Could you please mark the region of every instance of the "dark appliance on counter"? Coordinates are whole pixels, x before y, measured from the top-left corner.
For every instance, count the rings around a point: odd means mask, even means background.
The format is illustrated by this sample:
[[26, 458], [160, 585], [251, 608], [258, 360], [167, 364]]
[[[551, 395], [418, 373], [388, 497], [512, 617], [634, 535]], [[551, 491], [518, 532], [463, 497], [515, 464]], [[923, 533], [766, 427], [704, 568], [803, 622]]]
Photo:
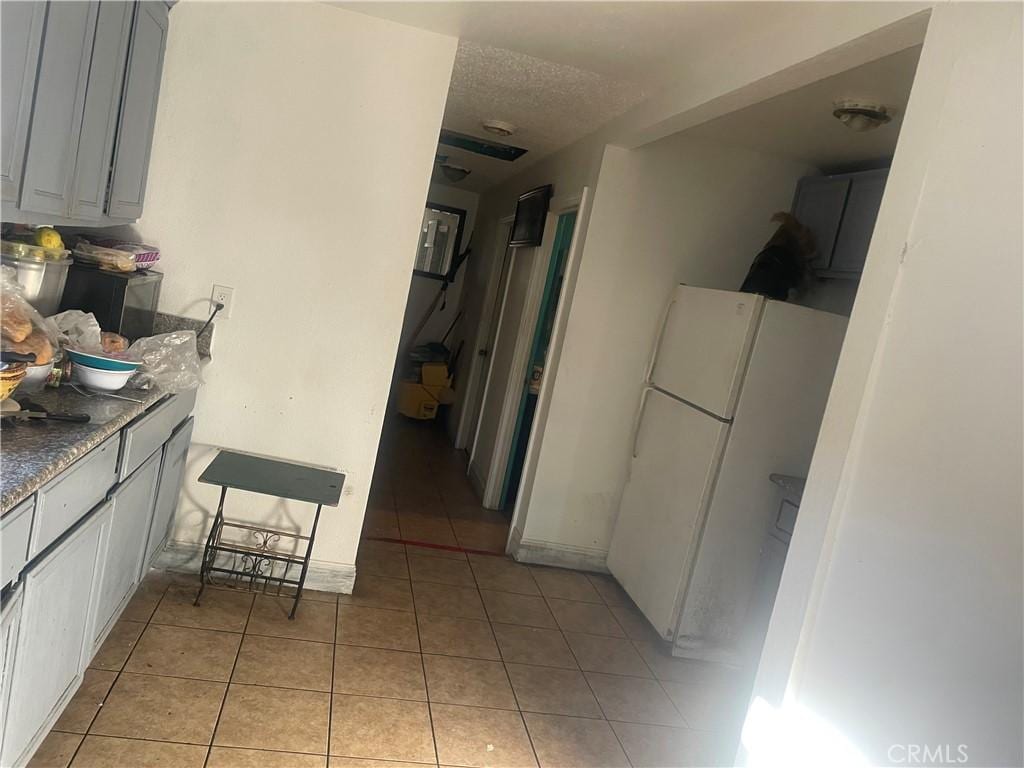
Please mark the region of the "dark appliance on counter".
[[75, 309], [93, 313], [102, 330], [118, 333], [131, 341], [153, 335], [154, 325], [163, 274], [152, 270], [139, 270], [131, 272], [116, 272], [77, 262], [70, 266], [60, 307], [61, 311]]

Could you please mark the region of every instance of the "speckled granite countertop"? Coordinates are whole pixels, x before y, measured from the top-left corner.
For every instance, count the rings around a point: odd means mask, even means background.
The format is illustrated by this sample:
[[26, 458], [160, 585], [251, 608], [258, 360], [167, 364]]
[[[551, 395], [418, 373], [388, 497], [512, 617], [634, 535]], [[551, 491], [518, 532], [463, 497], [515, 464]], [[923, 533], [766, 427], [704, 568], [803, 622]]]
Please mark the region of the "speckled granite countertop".
[[51, 412], [88, 413], [93, 420], [87, 424], [52, 421], [16, 421], [10, 426], [4, 425], [0, 434], [0, 514], [4, 514], [80, 458], [137, 417], [166, 395], [160, 390], [122, 390], [118, 394], [137, 399], [137, 403], [101, 395], [88, 397], [67, 386], [35, 393], [15, 392], [15, 400], [31, 399]]

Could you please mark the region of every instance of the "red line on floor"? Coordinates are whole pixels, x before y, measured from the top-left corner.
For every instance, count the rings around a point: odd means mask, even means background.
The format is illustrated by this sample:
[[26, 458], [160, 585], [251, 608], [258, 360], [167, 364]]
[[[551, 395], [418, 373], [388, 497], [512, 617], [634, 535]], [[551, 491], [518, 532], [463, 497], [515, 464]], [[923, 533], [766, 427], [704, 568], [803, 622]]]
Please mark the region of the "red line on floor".
[[416, 541], [404, 539], [386, 537], [364, 536], [364, 539], [369, 540], [396, 543], [434, 549], [482, 555], [487, 555], [500, 557], [504, 557], [505, 552], [498, 552], [465, 548], [456, 546]]

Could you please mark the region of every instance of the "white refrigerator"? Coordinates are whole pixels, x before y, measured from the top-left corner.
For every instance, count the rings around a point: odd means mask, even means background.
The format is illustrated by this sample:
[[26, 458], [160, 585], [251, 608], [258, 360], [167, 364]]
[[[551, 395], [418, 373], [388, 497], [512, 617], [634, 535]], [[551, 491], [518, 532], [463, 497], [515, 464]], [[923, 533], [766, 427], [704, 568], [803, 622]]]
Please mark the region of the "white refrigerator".
[[750, 649], [748, 614], [756, 594], [761, 551], [778, 512], [778, 493], [769, 476], [774, 473], [806, 477], [846, 328], [847, 318], [750, 294], [679, 286], [667, 311], [643, 391], [635, 429], [629, 477], [623, 494], [608, 557], [609, 569], [658, 632], [673, 643], [675, 655], [740, 664]]

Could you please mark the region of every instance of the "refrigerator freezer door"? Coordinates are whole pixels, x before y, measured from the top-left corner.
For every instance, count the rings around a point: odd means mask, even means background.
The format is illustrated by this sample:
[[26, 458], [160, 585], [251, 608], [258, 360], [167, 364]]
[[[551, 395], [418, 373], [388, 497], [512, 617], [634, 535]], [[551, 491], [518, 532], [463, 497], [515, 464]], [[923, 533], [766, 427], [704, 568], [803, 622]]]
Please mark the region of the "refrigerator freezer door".
[[774, 529], [779, 510], [779, 489], [769, 480], [772, 473], [801, 476], [807, 475], [846, 329], [847, 318], [791, 304], [770, 301], [766, 304], [750, 359], [686, 595], [676, 645], [676, 654], [709, 660], [729, 660], [725, 654], [741, 650], [748, 613], [757, 588], [759, 553], [768, 532]]
[[649, 390], [641, 417], [630, 478], [624, 491], [607, 561], [610, 570], [658, 632], [667, 639], [672, 638], [677, 625], [681, 599], [729, 426], [656, 390]]
[[668, 311], [651, 374], [652, 385], [724, 419], [732, 417], [745, 366], [764, 301], [760, 296], [736, 292], [678, 286]]

